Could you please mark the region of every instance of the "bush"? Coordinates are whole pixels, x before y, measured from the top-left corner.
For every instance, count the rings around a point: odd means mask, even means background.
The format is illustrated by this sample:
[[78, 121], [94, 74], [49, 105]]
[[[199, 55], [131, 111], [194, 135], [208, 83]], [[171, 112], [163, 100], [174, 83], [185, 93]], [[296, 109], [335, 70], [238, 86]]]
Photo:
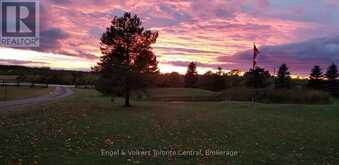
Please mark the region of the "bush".
[[232, 88], [234, 89], [229, 89], [224, 91], [219, 97], [222, 97], [228, 100], [241, 101], [253, 101], [251, 100], [255, 97], [257, 102], [266, 103], [286, 103], [309, 104], [324, 104], [329, 103], [331, 98], [329, 94], [325, 92], [321, 91], [305, 89], [256, 89], [258, 90], [247, 88]]

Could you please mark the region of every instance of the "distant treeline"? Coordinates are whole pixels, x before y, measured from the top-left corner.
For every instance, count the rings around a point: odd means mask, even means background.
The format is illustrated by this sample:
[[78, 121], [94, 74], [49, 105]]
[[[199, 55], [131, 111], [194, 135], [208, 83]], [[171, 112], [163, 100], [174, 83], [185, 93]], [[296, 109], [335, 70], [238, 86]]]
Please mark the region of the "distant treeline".
[[228, 89], [241, 88], [264, 89], [291, 90], [291, 92], [296, 91], [310, 91], [314, 90], [327, 92], [334, 96], [339, 96], [339, 84], [337, 80], [339, 76], [337, 66], [334, 64], [329, 65], [325, 72], [318, 66], [311, 67], [309, 79], [292, 79], [290, 75], [291, 75], [286, 64], [281, 65], [276, 75], [273, 75], [263, 68], [258, 67], [251, 69], [242, 76], [239, 70], [233, 70], [229, 72], [224, 72], [220, 66], [216, 72], [209, 71], [204, 74], [200, 75], [197, 72], [197, 67], [195, 63], [192, 63], [188, 66], [186, 75], [181, 75], [175, 72], [166, 74], [157, 75], [155, 79], [156, 85], [158, 87], [181, 87], [198, 88], [216, 91], [224, 91]]
[[32, 67], [18, 66], [4, 65], [0, 65], [0, 75], [5, 76], [16, 76], [15, 80], [6, 80], [9, 81], [14, 81], [27, 82], [47, 84], [52, 84], [75, 85], [92, 85], [94, 84], [96, 79], [96, 75], [94, 73], [88, 72], [78, 71], [58, 70], [54, 70], [47, 67]]
[[[222, 68], [218, 68], [216, 72], [209, 71], [201, 75], [197, 73], [197, 67], [193, 62], [188, 68], [187, 73], [183, 75], [176, 72], [168, 73], [155, 73], [148, 77], [147, 86], [151, 88], [197, 88], [215, 91], [221, 91], [232, 88], [284, 88], [296, 88], [300, 89], [307, 88], [312, 88], [318, 90], [324, 90], [328, 91], [334, 95], [338, 95], [339, 92], [337, 78], [338, 74], [335, 65], [332, 65], [328, 68], [326, 73], [322, 73], [321, 69], [317, 66], [312, 69], [309, 80], [293, 79], [291, 78], [286, 65], [280, 67], [276, 77], [272, 75], [267, 71], [262, 68], [251, 69], [242, 76], [240, 70], [233, 70], [229, 72], [224, 72]], [[100, 79], [99, 73], [79, 71], [55, 70], [44, 67], [34, 67], [16, 66], [0, 65], [0, 75], [5, 76], [16, 76], [16, 80], [22, 82], [28, 82], [46, 84], [81, 85], [87, 85], [96, 86], [102, 90], [107, 92], [114, 88], [121, 88], [117, 86], [112, 87], [111, 83], [106, 84], [104, 80]], [[328, 80], [332, 76], [333, 81]]]
[[[208, 71], [204, 74], [200, 75], [196, 74], [196, 80], [191, 81], [191, 85], [187, 83], [187, 75], [183, 75], [176, 72], [168, 73], [160, 73], [152, 75], [148, 85], [149, 87], [166, 88], [180, 88], [187, 87], [198, 88], [215, 91], [219, 91], [225, 89], [233, 87], [241, 87], [246, 86], [246, 78], [240, 75], [240, 70], [232, 70], [231, 72], [225, 73], [221, 70], [217, 72]], [[98, 74], [91, 72], [78, 71], [60, 70], [55, 70], [45, 67], [32, 67], [18, 66], [0, 65], [0, 75], [5, 76], [16, 76], [16, 80], [23, 82], [46, 83], [52, 84], [75, 85], [95, 85], [98, 80]], [[307, 84], [307, 80], [292, 80], [293, 86], [299, 86]], [[271, 85], [273, 83], [273, 79], [269, 79]]]
[[[197, 88], [204, 89], [214, 91], [220, 91], [226, 89], [237, 87], [246, 87], [250, 86], [248, 78], [243, 75], [241, 75], [239, 70], [233, 70], [227, 73], [220, 70], [216, 72], [209, 71], [203, 74], [196, 74], [196, 81], [191, 84], [187, 83], [189, 75], [183, 75], [176, 72], [160, 74], [155, 76], [154, 86], [164, 88], [184, 88], [182, 87]], [[290, 87], [302, 87], [307, 85], [308, 80], [298, 79], [290, 79]], [[274, 78], [275, 77], [271, 76], [264, 80], [266, 84], [264, 84], [265, 87], [274, 86]], [[261, 85], [260, 81], [257, 85]]]

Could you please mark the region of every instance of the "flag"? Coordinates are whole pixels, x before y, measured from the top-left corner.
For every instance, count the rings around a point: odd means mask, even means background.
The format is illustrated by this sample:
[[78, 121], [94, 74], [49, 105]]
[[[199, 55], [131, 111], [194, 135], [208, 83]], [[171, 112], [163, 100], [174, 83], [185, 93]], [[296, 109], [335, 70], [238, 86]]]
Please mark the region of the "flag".
[[257, 63], [256, 60], [257, 56], [261, 53], [260, 52], [256, 46], [254, 42], [254, 48], [253, 61], [253, 69], [254, 69]]

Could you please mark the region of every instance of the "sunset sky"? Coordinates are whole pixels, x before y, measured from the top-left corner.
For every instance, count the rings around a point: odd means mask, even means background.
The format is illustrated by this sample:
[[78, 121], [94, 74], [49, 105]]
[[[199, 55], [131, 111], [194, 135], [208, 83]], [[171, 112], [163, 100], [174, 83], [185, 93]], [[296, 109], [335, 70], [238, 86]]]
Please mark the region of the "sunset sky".
[[27, 49], [0, 48], [0, 63], [31, 66], [47, 66], [59, 69], [89, 70], [97, 61], [101, 54], [99, 48], [99, 38], [114, 16], [121, 16], [126, 10], [140, 16], [146, 28], [158, 31], [160, 35], [154, 49], [160, 63], [160, 68], [162, 72], [176, 71], [184, 73], [189, 62], [193, 61], [198, 63], [199, 72], [203, 73], [209, 70], [213, 70], [220, 66], [226, 70], [235, 69], [247, 70], [251, 65], [251, 50], [255, 41], [262, 53], [258, 58], [258, 65], [271, 71], [282, 63], [287, 63], [292, 73], [306, 75], [314, 64], [318, 64], [324, 68], [335, 61], [339, 65], [339, 0], [334, 0], [41, 0], [41, 33], [41, 43], [39, 48]]

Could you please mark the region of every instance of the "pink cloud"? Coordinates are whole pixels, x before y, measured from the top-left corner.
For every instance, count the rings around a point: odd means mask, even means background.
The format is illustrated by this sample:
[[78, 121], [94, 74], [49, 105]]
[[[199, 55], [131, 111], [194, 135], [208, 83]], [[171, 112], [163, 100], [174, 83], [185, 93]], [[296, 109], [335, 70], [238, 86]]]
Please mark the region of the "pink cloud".
[[264, 9], [268, 7], [269, 7], [270, 3], [268, 0], [256, 0], [257, 4], [258, 7], [262, 9]]

